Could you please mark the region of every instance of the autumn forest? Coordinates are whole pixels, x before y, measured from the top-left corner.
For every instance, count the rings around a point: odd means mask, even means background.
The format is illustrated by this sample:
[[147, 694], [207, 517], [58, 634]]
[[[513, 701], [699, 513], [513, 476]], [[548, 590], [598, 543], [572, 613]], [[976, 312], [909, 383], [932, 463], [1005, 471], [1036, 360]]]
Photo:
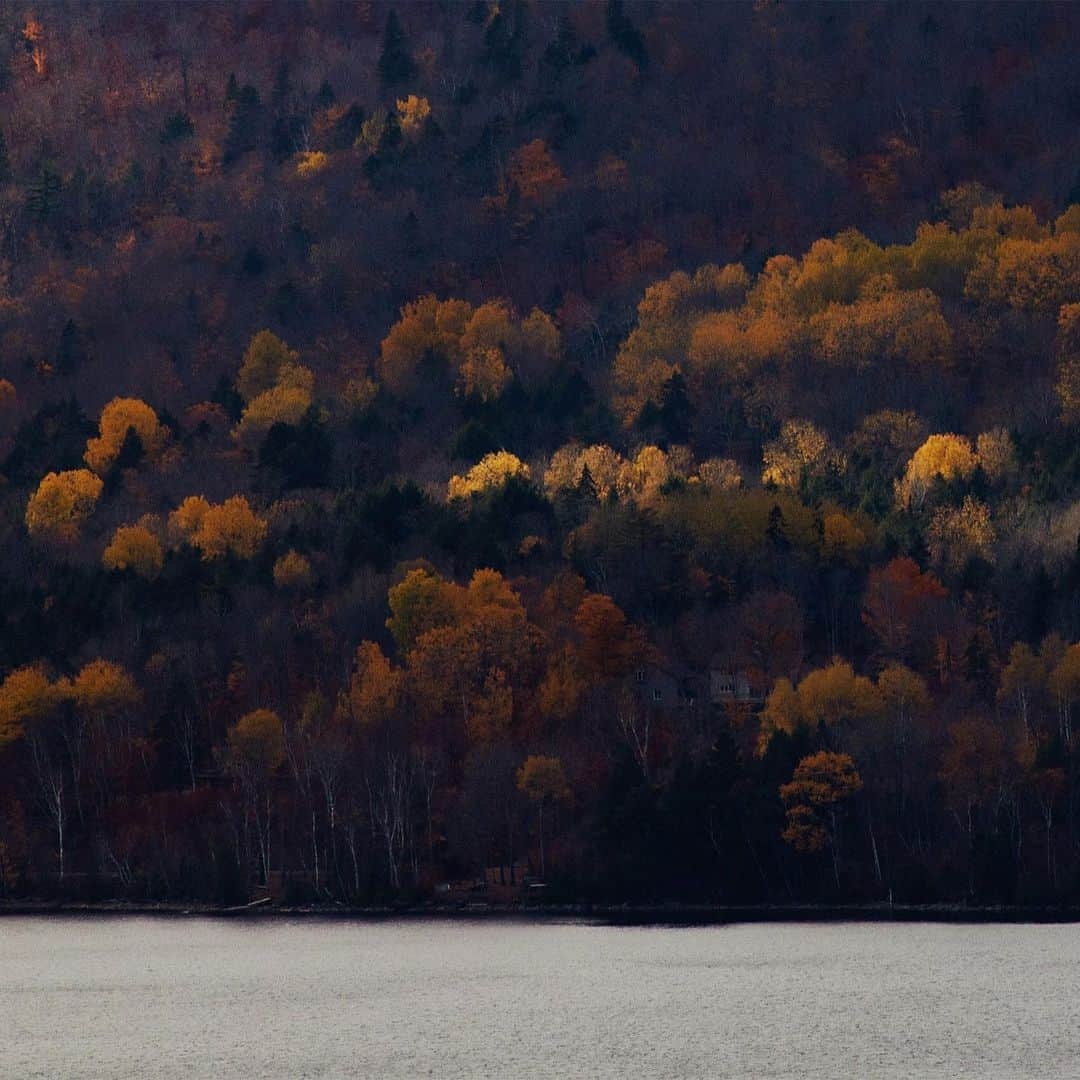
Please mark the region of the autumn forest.
[[0, 898], [357, 905], [433, 902], [1080, 904], [1080, 72], [1076, 5], [543, 2], [259, 2], [5, 4], [0, 27]]

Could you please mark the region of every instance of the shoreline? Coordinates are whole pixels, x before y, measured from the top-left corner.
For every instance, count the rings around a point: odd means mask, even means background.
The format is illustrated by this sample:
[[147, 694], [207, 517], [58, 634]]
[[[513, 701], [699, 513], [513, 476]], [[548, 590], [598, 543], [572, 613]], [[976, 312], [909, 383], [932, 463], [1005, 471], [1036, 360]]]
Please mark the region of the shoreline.
[[996, 924], [1080, 922], [1080, 906], [1030, 906], [942, 904], [861, 904], [831, 905], [813, 904], [740, 906], [683, 904], [619, 905], [578, 903], [542, 905], [448, 904], [426, 904], [354, 906], [331, 904], [275, 905], [264, 902], [231, 907], [198, 903], [108, 901], [88, 902], [27, 900], [0, 902], [0, 919], [6, 916], [65, 917], [127, 917], [218, 918], [247, 920], [312, 919], [374, 921], [435, 919], [450, 921], [474, 921], [495, 920], [532, 922], [582, 920], [615, 926], [685, 925], [692, 926], [761, 923], [871, 922], [900, 922]]

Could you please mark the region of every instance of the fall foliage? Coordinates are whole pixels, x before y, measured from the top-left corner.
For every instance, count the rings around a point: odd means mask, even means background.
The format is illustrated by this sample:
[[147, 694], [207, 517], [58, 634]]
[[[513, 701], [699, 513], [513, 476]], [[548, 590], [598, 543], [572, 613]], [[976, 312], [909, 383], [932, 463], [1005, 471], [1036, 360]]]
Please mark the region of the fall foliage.
[[1080, 777], [1080, 198], [1073, 79], [1080, 10], [1069, 5], [541, 4], [534, 0], [439, 5], [192, 3], [39, 6], [11, 15], [0, 56], [0, 678], [0, 898], [372, 904], [528, 896], [521, 878], [542, 878], [552, 902], [1076, 904], [1080, 869], [1075, 837]]

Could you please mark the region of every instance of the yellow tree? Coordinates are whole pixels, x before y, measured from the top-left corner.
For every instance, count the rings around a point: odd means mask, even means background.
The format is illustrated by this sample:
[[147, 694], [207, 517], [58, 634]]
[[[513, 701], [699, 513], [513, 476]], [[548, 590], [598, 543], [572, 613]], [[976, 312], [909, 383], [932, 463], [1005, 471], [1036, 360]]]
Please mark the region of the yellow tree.
[[257, 449], [273, 424], [281, 423], [293, 426], [298, 425], [312, 404], [314, 376], [310, 370], [300, 365], [286, 364], [279, 370], [277, 380], [273, 386], [253, 397], [245, 407], [239, 423], [234, 431], [234, 438], [249, 450]]
[[154, 533], [142, 525], [117, 527], [112, 539], [103, 552], [102, 563], [105, 569], [123, 571], [129, 570], [148, 580], [156, 577], [162, 569], [164, 557], [161, 545]]
[[16, 740], [22, 736], [25, 723], [42, 718], [56, 703], [56, 690], [41, 666], [34, 665], [19, 668], [10, 672], [0, 685], [0, 747]]
[[273, 778], [285, 760], [286, 748], [283, 725], [278, 715], [270, 709], [257, 709], [242, 716], [227, 732], [227, 744], [222, 757], [224, 766], [239, 782], [244, 797], [246, 821], [252, 824], [256, 836], [264, 886], [269, 884], [271, 852], [271, 787]]
[[396, 106], [399, 122], [402, 132], [409, 138], [416, 138], [423, 130], [424, 126], [431, 114], [431, 107], [428, 98], [410, 94], [403, 99], [397, 99]]
[[809, 421], [791, 420], [783, 425], [779, 439], [766, 444], [763, 450], [763, 464], [762, 483], [788, 490], [797, 490], [804, 474], [815, 476], [824, 475], [830, 468], [841, 472], [846, 466], [846, 460], [842, 452], [833, 447], [827, 436]]
[[569, 800], [572, 794], [559, 758], [545, 755], [530, 755], [517, 772], [517, 787], [538, 807], [539, 825], [540, 875], [542, 879], [546, 877], [545, 842], [544, 833], [544, 810], [546, 805]]
[[431, 359], [448, 362], [455, 371], [459, 366], [462, 356], [461, 338], [474, 308], [467, 302], [458, 300], [439, 301], [434, 295], [428, 295], [402, 307], [398, 322], [393, 325], [380, 347], [379, 376], [390, 392], [400, 397], [409, 395], [418, 386], [420, 366]]
[[200, 551], [203, 559], [209, 561], [230, 554], [243, 559], [251, 559], [261, 546], [268, 531], [268, 523], [256, 515], [245, 497], [235, 495], [221, 504], [210, 504], [199, 495], [186, 499], [170, 517], [169, 524], [171, 529]]
[[392, 665], [376, 642], [364, 641], [357, 648], [347, 699], [350, 714], [357, 725], [367, 728], [381, 726], [395, 713], [402, 689], [402, 673]]
[[908, 464], [903, 477], [897, 484], [897, 498], [902, 506], [918, 510], [923, 506], [932, 484], [939, 478], [947, 482], [956, 479], [967, 479], [974, 471], [979, 462], [968, 438], [956, 434], [938, 434], [930, 436], [914, 454]]
[[403, 580], [388, 590], [388, 601], [391, 613], [385, 624], [392, 635], [400, 657], [406, 655], [413, 647], [420, 635], [432, 629], [449, 624], [457, 618], [463, 603], [460, 587], [421, 567], [410, 570]]
[[138, 438], [147, 457], [152, 458], [158, 456], [168, 440], [168, 430], [161, 425], [154, 410], [140, 399], [116, 397], [103, 408], [99, 423], [99, 436], [88, 441], [83, 460], [98, 474], [106, 472], [118, 456], [129, 431], [133, 431]]
[[968, 494], [960, 507], [941, 507], [935, 511], [927, 531], [927, 544], [933, 563], [954, 573], [960, 572], [971, 558], [977, 557], [991, 563], [994, 558], [993, 546], [996, 539], [989, 508], [986, 504]]
[[263, 330], [254, 335], [246, 349], [236, 381], [237, 390], [246, 401], [250, 402], [259, 395], [271, 389], [278, 381], [279, 374], [284, 365], [296, 365], [300, 355], [291, 349], [279, 338], [269, 330]]
[[831, 849], [835, 883], [839, 889], [839, 831], [838, 812], [844, 803], [863, 788], [863, 783], [851, 757], [846, 754], [821, 751], [803, 758], [797, 765], [791, 782], [781, 786], [780, 793], [787, 813], [787, 826], [783, 833], [784, 840], [800, 852], [811, 853], [820, 851], [828, 844]]
[[314, 577], [310, 561], [297, 551], [291, 549], [275, 561], [273, 568], [273, 579], [276, 588], [285, 591], [301, 591], [309, 589], [313, 583]]
[[467, 497], [503, 487], [513, 479], [528, 480], [531, 474], [528, 466], [513, 454], [506, 451], [499, 451], [486, 455], [463, 476], [453, 475], [448, 484], [448, 500], [463, 499]]
[[34, 665], [16, 669], [8, 674], [0, 686], [0, 747], [22, 737], [29, 745], [34, 772], [45, 807], [52, 822], [56, 838], [59, 876], [62, 882], [65, 871], [65, 852], [66, 828], [69, 814], [67, 772], [64, 762], [65, 748], [63, 739], [54, 729], [55, 712], [67, 697], [70, 689], [66, 682], [51, 683], [41, 666]]
[[87, 519], [91, 516], [103, 489], [103, 481], [87, 469], [47, 473], [28, 502], [25, 515], [25, 524], [31, 536], [50, 536], [63, 540], [74, 539]]
[[811, 672], [800, 681], [796, 690], [787, 678], [778, 680], [768, 698], [762, 714], [759, 741], [759, 753], [764, 751], [776, 731], [792, 733], [800, 727], [838, 733], [842, 737], [846, 727], [859, 724], [881, 713], [882, 702], [879, 692], [870, 680], [855, 673], [850, 663], [837, 658], [828, 666]]
[[1016, 642], [1011, 647], [1007, 663], [1001, 672], [997, 699], [1005, 708], [1014, 709], [1021, 722], [1024, 731], [1029, 739], [1035, 735], [1035, 717], [1038, 702], [1046, 687], [1048, 673], [1045, 659], [1037, 654], [1025, 642]]

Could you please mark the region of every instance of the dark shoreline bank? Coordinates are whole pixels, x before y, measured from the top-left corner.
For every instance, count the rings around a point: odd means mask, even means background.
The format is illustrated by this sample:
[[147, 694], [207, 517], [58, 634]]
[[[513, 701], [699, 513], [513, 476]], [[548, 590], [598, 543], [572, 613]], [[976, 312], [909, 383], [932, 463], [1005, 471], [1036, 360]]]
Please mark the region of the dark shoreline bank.
[[301, 918], [373, 921], [412, 919], [539, 921], [588, 920], [607, 925], [723, 925], [743, 923], [856, 922], [936, 922], [996, 924], [1021, 923], [1080, 923], [1080, 907], [969, 906], [958, 904], [898, 905], [885, 904], [725, 906], [670, 904], [633, 906], [581, 904], [549, 905], [491, 905], [487, 904], [375, 906], [313, 905], [288, 906], [259, 903], [237, 907], [173, 903], [134, 903], [125, 901], [85, 903], [26, 900], [0, 903], [0, 920], [5, 916], [148, 916], [259, 919]]

